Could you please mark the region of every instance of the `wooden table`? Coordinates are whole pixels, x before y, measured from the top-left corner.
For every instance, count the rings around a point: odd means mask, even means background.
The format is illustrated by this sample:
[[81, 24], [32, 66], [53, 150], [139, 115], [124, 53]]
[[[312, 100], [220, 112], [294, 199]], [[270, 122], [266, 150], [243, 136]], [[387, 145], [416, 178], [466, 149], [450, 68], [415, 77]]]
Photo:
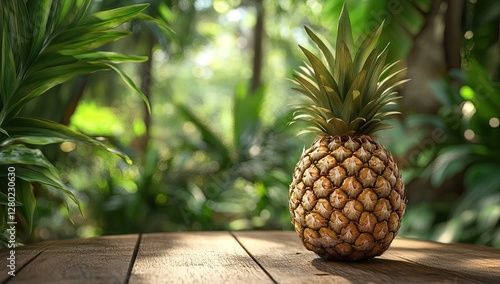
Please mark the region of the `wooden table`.
[[16, 248], [16, 277], [7, 275], [5, 263], [10, 251], [4, 249], [0, 251], [1, 267], [0, 282], [17, 283], [258, 283], [480, 283], [500, 283], [500, 249], [464, 244], [444, 244], [406, 239], [396, 239], [387, 252], [380, 257], [365, 261], [354, 263], [324, 261], [301, 245], [295, 232], [285, 231], [250, 231], [246, 232], [189, 232], [110, 236], [87, 239], [52, 241]]

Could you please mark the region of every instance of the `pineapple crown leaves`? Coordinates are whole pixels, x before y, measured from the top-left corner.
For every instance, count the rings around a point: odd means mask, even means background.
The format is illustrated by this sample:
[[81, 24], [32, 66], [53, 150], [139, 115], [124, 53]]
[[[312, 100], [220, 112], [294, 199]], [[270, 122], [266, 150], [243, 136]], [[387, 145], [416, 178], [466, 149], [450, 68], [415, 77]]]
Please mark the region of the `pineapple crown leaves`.
[[310, 29], [305, 27], [306, 32], [319, 49], [322, 55], [321, 59], [306, 48], [299, 46], [308, 61], [299, 70], [295, 72], [291, 81], [296, 85], [293, 89], [307, 97], [310, 101], [297, 106], [291, 123], [302, 121], [311, 124], [298, 134], [313, 132], [321, 136], [326, 135], [371, 135], [377, 131], [391, 127], [382, 122], [400, 113], [396, 111], [387, 111], [384, 107], [395, 103], [394, 101], [399, 98], [393, 88], [408, 80], [400, 80], [399, 76], [406, 69], [396, 69], [397, 62], [386, 64], [388, 50], [387, 46], [381, 50], [377, 44], [382, 31], [383, 22], [366, 36], [357, 49], [354, 44], [348, 12], [344, 3], [339, 20], [335, 53]]

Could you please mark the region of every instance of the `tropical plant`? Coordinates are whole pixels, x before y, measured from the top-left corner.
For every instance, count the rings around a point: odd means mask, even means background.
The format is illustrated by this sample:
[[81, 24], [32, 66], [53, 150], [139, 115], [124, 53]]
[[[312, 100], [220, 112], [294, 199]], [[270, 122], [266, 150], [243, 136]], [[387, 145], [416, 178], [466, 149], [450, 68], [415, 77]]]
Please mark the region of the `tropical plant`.
[[500, 106], [499, 87], [500, 65], [497, 57], [499, 46], [500, 3], [493, 1], [464, 2], [464, 14], [461, 25], [456, 26], [462, 36], [459, 46], [460, 68], [451, 69], [447, 74], [431, 82], [435, 96], [439, 99], [441, 106], [436, 114], [417, 114], [409, 116], [405, 123], [418, 139], [401, 139], [400, 141], [410, 147], [407, 157], [408, 165], [405, 174], [407, 183], [417, 183], [428, 182], [428, 186], [438, 198], [430, 198], [424, 202], [408, 207], [407, 219], [412, 221], [403, 224], [402, 231], [406, 236], [449, 242], [469, 242], [500, 247], [500, 182], [498, 175], [500, 155], [496, 141], [500, 138], [498, 110]]
[[58, 0], [24, 1], [9, 0], [2, 3], [0, 13], [2, 26], [1, 45], [0, 94], [0, 171], [2, 190], [0, 194], [0, 223], [3, 234], [6, 228], [8, 199], [6, 177], [10, 169], [15, 172], [16, 221], [29, 231], [31, 227], [36, 204], [35, 190], [42, 190], [56, 198], [78, 202], [71, 189], [61, 180], [59, 172], [40, 150], [40, 146], [65, 142], [86, 143], [102, 148], [131, 162], [127, 156], [102, 142], [53, 121], [19, 114], [27, 103], [40, 97], [52, 88], [83, 74], [112, 70], [121, 77], [126, 85], [143, 97], [149, 110], [149, 103], [142, 92], [118, 65], [127, 62], [145, 62], [146, 57], [99, 50], [103, 45], [127, 36], [130, 32], [115, 28], [134, 19], [152, 19], [143, 13], [148, 4], [127, 6], [105, 11], [87, 13], [91, 0]]
[[[288, 172], [294, 168], [292, 158], [301, 152], [292, 143], [295, 139], [286, 126], [290, 113], [286, 112], [270, 125], [263, 121], [262, 105], [266, 92], [266, 87], [251, 93], [243, 83], [236, 88], [233, 103], [234, 122], [230, 135], [231, 139], [226, 139], [193, 108], [180, 102], [175, 103], [176, 116], [181, 120], [180, 125], [190, 125], [189, 129], [170, 138], [169, 150], [166, 151], [151, 143], [143, 160], [129, 167], [119, 160], [94, 159], [91, 171], [78, 168], [67, 174], [74, 184], [81, 184], [79, 194], [86, 196], [81, 199], [94, 200], [85, 206], [90, 215], [88, 220], [82, 220], [82, 226], [94, 228], [103, 234], [118, 234], [137, 232], [188, 230], [257, 229], [291, 229], [286, 208], [287, 202]], [[99, 185], [97, 190], [87, 182], [91, 174], [98, 172], [95, 183]], [[104, 169], [109, 169], [109, 174], [105, 174]], [[83, 151], [83, 146], [76, 151]]]
[[[439, 188], [448, 180], [455, 179], [463, 183], [464, 192], [453, 202], [447, 205], [444, 220], [437, 220], [435, 226], [427, 236], [421, 236], [445, 242], [472, 242], [485, 245], [500, 246], [500, 178], [497, 173], [500, 169], [500, 152], [495, 142], [500, 138], [499, 118], [497, 111], [500, 107], [500, 88], [493, 82], [484, 68], [476, 60], [470, 60], [467, 70], [453, 71], [450, 76], [461, 83], [459, 88], [449, 81], [439, 81], [434, 83], [435, 89], [443, 105], [437, 115], [415, 115], [408, 118], [408, 126], [413, 127], [418, 127], [432, 133], [441, 133], [433, 141], [432, 147], [425, 147], [418, 155], [408, 172], [409, 181], [417, 176], [429, 179], [432, 186]], [[414, 228], [408, 227], [410, 233], [420, 236], [423, 232], [419, 232]]]

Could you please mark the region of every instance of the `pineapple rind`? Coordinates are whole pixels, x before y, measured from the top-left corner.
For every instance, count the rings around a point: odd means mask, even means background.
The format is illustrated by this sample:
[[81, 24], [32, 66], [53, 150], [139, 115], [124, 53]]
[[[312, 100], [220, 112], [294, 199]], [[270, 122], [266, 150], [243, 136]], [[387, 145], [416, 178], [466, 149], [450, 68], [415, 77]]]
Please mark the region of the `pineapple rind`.
[[290, 208], [291, 220], [305, 247], [326, 259], [354, 261], [374, 257], [382, 254], [387, 249], [399, 230], [406, 205], [406, 199], [401, 175], [390, 153], [380, 144], [374, 141], [368, 136], [324, 136], [317, 139], [309, 149], [305, 150], [296, 166], [290, 188]]

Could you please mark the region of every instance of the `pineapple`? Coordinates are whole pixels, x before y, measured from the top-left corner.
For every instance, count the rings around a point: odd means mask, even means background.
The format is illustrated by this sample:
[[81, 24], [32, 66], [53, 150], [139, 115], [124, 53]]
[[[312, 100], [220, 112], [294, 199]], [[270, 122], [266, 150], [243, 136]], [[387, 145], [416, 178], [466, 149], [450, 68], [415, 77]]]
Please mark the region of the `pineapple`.
[[361, 43], [358, 48], [354, 48], [348, 12], [344, 4], [339, 20], [335, 54], [306, 26], [306, 32], [322, 53], [322, 60], [306, 49], [300, 47], [310, 63], [294, 73], [292, 81], [297, 85], [296, 90], [308, 98], [308, 102], [297, 107], [292, 122], [305, 121], [311, 125], [300, 132], [312, 132], [318, 135], [310, 148], [304, 151], [295, 169], [289, 191], [291, 221], [304, 246], [325, 259], [354, 261], [379, 256], [386, 250], [398, 232], [406, 206], [406, 199], [401, 174], [391, 154], [372, 137], [375, 132], [389, 127], [384, 121], [399, 113], [386, 110], [385, 106], [392, 104], [397, 97], [394, 88], [405, 81], [398, 78], [404, 69], [395, 69], [396, 63], [386, 64], [387, 48], [380, 50], [377, 44], [383, 24], [373, 30]]

